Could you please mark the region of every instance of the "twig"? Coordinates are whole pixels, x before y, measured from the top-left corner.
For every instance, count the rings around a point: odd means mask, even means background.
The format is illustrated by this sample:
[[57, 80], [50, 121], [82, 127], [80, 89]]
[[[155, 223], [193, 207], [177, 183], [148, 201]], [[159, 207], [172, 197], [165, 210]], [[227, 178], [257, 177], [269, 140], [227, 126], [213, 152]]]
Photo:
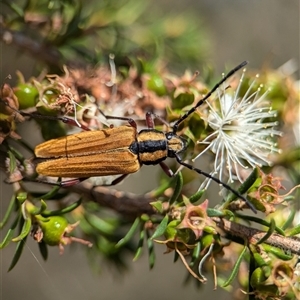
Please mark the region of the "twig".
[[[251, 244], [255, 244], [263, 238], [266, 234], [266, 232], [233, 222], [221, 218], [215, 217], [211, 218], [216, 222], [217, 226], [231, 236], [235, 236], [247, 240]], [[274, 233], [267, 240], [263, 242], [270, 245], [284, 250], [285, 251], [289, 251], [294, 254], [300, 255], [300, 239], [296, 237], [290, 237], [282, 236], [278, 234]]]
[[80, 194], [84, 194], [89, 199], [101, 205], [112, 209], [125, 216], [134, 218], [142, 214], [152, 215], [156, 213], [150, 203], [156, 200], [152, 196], [148, 194], [144, 195], [137, 195], [130, 193], [119, 191], [105, 187], [100, 186], [94, 187], [89, 182], [85, 182], [68, 188], [72, 191]]
[[[150, 204], [151, 202], [156, 200], [149, 194], [143, 195], [137, 195], [115, 190], [100, 186], [94, 188], [89, 182], [84, 182], [84, 183], [71, 187], [71, 190], [78, 193], [82, 193], [87, 197], [103, 206], [111, 208], [124, 216], [134, 218], [144, 213], [151, 215], [156, 213]], [[235, 236], [247, 241], [251, 244], [255, 244], [261, 240], [266, 235], [265, 231], [260, 230], [226, 220], [226, 219], [215, 217], [213, 219], [219, 228], [223, 230], [227, 235]], [[300, 239], [296, 237], [287, 237], [274, 233], [263, 243], [265, 243], [290, 252], [297, 255], [300, 255]]]

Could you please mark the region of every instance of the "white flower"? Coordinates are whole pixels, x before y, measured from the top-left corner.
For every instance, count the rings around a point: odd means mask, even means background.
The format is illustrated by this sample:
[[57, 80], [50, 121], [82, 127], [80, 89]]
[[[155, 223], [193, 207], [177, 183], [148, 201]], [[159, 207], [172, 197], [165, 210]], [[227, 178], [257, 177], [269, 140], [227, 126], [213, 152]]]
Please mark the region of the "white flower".
[[[225, 174], [230, 183], [237, 179], [243, 183], [241, 172], [246, 168], [265, 165], [271, 165], [269, 158], [270, 153], [279, 152], [273, 140], [274, 136], [282, 134], [273, 128], [277, 125], [277, 122], [264, 122], [265, 119], [271, 118], [276, 116], [276, 112], [271, 108], [266, 100], [266, 96], [268, 92], [261, 94], [261, 86], [253, 93], [251, 93], [255, 80], [250, 85], [248, 89], [241, 98], [239, 94], [245, 71], [244, 71], [237, 88], [231, 95], [230, 89], [225, 83], [216, 92], [216, 97], [207, 100], [208, 109], [204, 111], [202, 117], [214, 131], [203, 140], [198, 143], [207, 145], [206, 149], [196, 156], [193, 161], [201, 157], [205, 152], [209, 150], [214, 153], [215, 159], [212, 172], [210, 174], [213, 176], [217, 175], [222, 182]], [[209, 185], [210, 180], [206, 179], [199, 189], [205, 188]]]

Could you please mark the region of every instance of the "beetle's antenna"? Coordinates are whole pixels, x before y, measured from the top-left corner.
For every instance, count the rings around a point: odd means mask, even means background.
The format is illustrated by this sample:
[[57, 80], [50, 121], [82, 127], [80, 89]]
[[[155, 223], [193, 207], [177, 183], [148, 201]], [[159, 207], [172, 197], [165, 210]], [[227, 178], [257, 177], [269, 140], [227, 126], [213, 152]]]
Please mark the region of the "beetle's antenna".
[[255, 214], [257, 211], [252, 203], [250, 202], [243, 196], [227, 184], [221, 181], [217, 178], [212, 176], [212, 175], [190, 165], [184, 162], [183, 161], [178, 154], [175, 153], [175, 155], [177, 162], [185, 167], [198, 173], [212, 180], [221, 185], [225, 188], [231, 192], [236, 196], [245, 202]]
[[243, 67], [248, 64], [248, 61], [244, 61], [226, 74], [225, 77], [222, 78], [205, 96], [205, 97], [198, 101], [198, 103], [182, 116], [177, 120], [173, 126], [173, 133], [176, 134], [178, 130], [179, 125], [191, 114], [209, 98], [220, 86], [222, 84], [230, 77], [239, 70]]

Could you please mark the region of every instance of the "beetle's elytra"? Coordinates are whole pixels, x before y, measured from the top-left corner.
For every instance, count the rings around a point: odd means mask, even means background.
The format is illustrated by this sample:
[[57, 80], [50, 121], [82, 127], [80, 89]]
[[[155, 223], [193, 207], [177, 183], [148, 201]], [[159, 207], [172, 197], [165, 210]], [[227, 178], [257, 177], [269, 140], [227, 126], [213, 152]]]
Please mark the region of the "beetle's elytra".
[[37, 158], [45, 159], [45, 161], [38, 163], [36, 169], [37, 173], [45, 176], [62, 177], [73, 177], [75, 178], [127, 174], [133, 173], [139, 170], [142, 164], [149, 165], [154, 165], [160, 163], [168, 157], [174, 156], [173, 153], [179, 153], [185, 149], [186, 143], [184, 139], [171, 133], [166, 134], [163, 132], [152, 129], [143, 130], [138, 133], [135, 127], [128, 125], [123, 126], [94, 131], [86, 131], [52, 140], [47, 141], [39, 145], [35, 149], [35, 154]]

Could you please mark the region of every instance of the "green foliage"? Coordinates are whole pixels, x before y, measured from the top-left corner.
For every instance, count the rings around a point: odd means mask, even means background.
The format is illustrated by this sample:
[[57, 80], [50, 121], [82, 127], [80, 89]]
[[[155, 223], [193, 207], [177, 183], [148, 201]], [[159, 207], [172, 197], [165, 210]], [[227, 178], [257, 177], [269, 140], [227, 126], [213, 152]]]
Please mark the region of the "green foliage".
[[[31, 0], [27, 1], [4, 1], [9, 11], [4, 17], [3, 23], [6, 28], [16, 31], [21, 31], [29, 38], [40, 44], [41, 50], [49, 53], [41, 53], [40, 59], [46, 63], [50, 68], [56, 70], [66, 64], [81, 63], [94, 65], [105, 60], [109, 53], [114, 53], [118, 66], [127, 65], [129, 61], [134, 61], [138, 58], [154, 59], [164, 63], [172, 63], [170, 66], [180, 68], [200, 64], [207, 57], [209, 41], [199, 20], [199, 16], [188, 12], [184, 15], [165, 14], [145, 1], [124, 0], [102, 1], [91, 1], [87, 2], [66, 0], [60, 1], [40, 1]], [[34, 50], [29, 48], [28, 52]]]

